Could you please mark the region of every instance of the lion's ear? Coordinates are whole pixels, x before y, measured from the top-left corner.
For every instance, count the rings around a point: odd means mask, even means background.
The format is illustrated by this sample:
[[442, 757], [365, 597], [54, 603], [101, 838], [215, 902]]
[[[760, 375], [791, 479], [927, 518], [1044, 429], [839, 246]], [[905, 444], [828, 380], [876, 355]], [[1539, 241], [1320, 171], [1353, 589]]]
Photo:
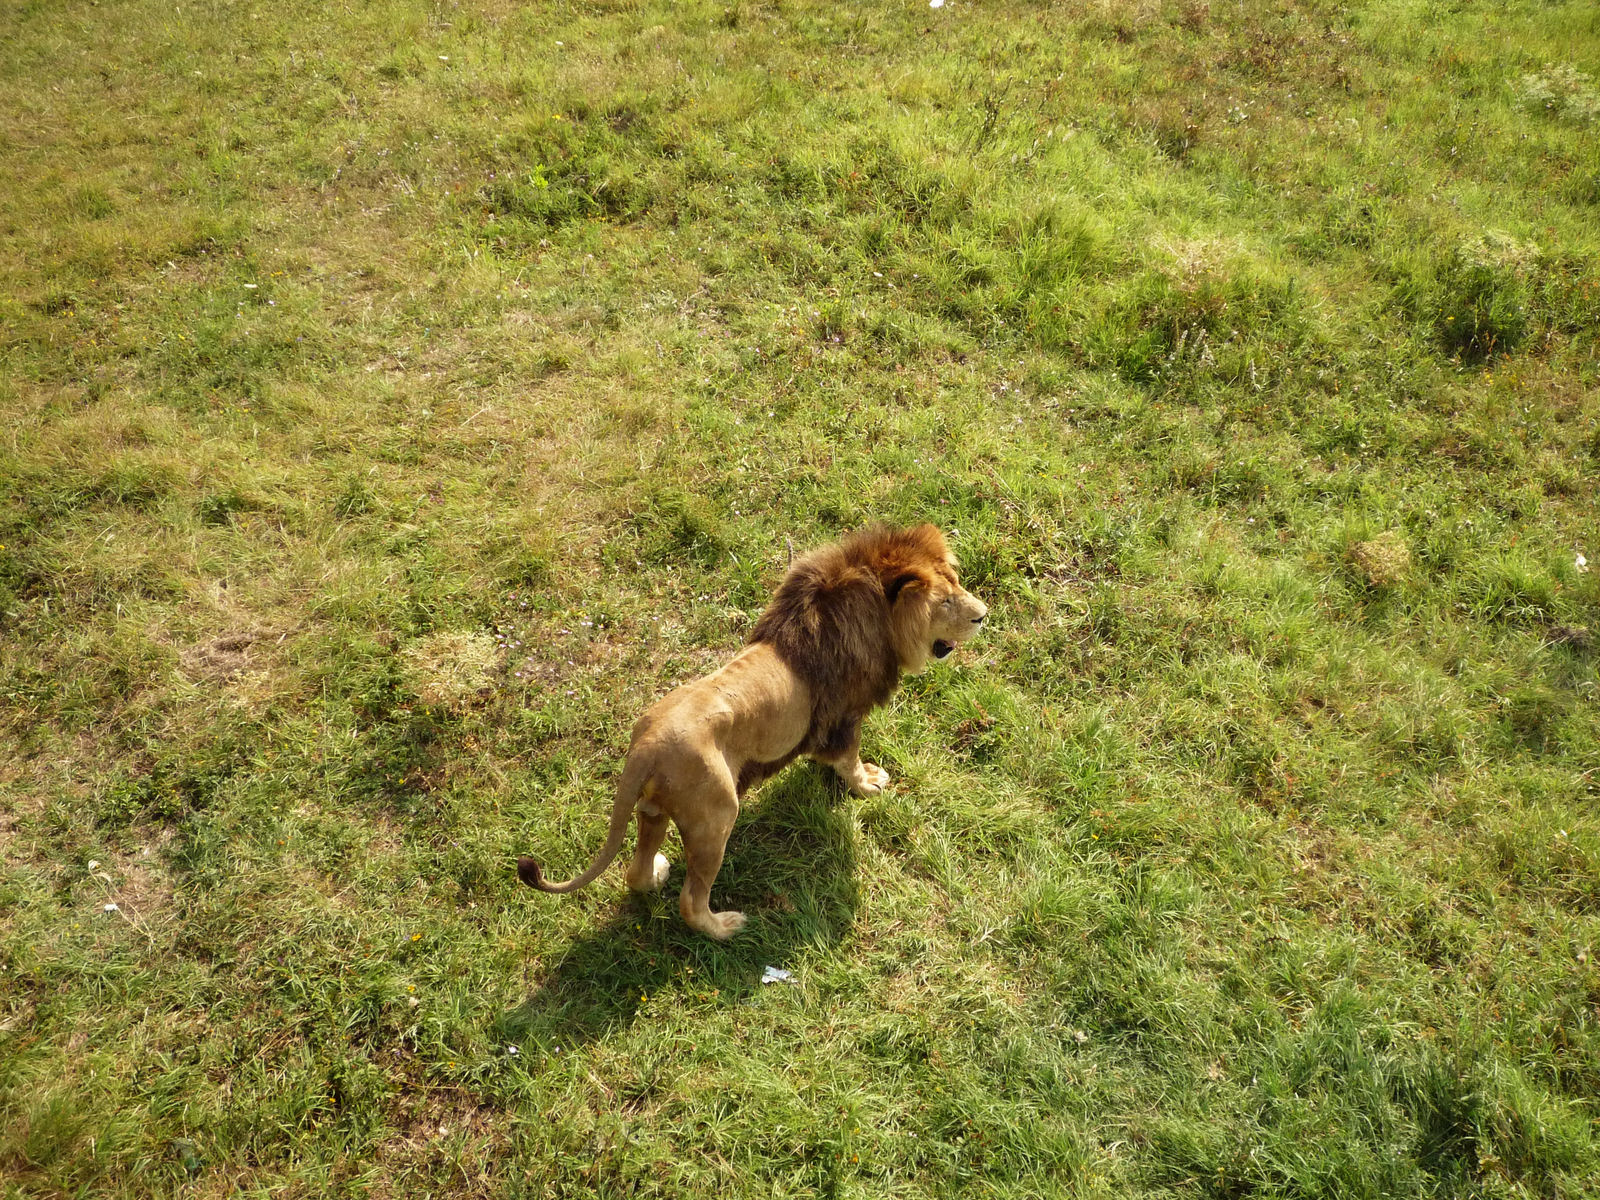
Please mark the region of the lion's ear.
[[903, 590], [909, 587], [913, 589], [926, 586], [925, 581], [919, 573], [913, 572], [905, 572], [890, 580], [885, 586], [885, 595], [891, 607], [895, 604]]

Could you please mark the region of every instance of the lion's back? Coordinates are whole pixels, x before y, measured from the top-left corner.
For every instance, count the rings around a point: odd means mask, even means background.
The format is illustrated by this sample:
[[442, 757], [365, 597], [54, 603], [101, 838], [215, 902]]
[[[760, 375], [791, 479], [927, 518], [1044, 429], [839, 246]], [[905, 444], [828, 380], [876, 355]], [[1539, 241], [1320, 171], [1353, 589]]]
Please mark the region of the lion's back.
[[743, 762], [751, 759], [772, 760], [789, 753], [806, 736], [812, 700], [804, 684], [767, 646], [750, 646], [718, 670], [675, 689], [646, 709], [634, 725], [629, 756], [646, 755], [664, 761], [703, 759], [714, 754], [723, 757], [735, 775]]

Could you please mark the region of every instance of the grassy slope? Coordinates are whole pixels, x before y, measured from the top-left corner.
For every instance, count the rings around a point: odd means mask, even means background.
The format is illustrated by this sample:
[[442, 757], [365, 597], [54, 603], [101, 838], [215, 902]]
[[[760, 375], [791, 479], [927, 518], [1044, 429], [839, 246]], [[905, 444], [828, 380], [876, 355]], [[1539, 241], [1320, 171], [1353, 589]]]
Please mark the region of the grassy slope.
[[[35, 3], [0, 15], [0, 405], [0, 1180], [20, 1195], [288, 1194], [765, 1195], [1581, 1195], [1597, 1173], [1600, 717], [1596, 664], [1597, 515], [1595, 91], [1546, 64], [1600, 65], [1600, 20], [1589, 4], [900, 5]], [[868, 727], [868, 751], [898, 778], [890, 795], [853, 801], [808, 767], [771, 781], [746, 809], [716, 893], [755, 920], [727, 947], [686, 934], [667, 898], [630, 901], [615, 878], [562, 902], [515, 891], [511, 855], [533, 850], [560, 873], [592, 854], [628, 727], [642, 702], [736, 647], [788, 554], [868, 519], [945, 524], [995, 625], [976, 649], [912, 682]], [[765, 963], [793, 968], [798, 987], [757, 985]]]

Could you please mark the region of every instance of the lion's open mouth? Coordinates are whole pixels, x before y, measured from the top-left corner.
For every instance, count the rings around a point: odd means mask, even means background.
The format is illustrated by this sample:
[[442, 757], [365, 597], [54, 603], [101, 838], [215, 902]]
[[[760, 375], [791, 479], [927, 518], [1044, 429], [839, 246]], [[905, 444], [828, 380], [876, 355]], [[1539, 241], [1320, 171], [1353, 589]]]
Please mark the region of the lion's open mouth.
[[932, 654], [937, 659], [943, 659], [952, 653], [955, 648], [953, 643], [942, 640], [935, 640], [932, 645]]

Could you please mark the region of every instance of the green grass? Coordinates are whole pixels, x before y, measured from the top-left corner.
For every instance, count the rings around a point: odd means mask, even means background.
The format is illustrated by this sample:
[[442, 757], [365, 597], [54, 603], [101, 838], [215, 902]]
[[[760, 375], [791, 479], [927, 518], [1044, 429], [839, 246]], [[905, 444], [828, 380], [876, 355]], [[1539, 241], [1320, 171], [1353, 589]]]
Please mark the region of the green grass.
[[[6, 1196], [1576, 1196], [1600, 1193], [1600, 568], [1600, 381], [1600, 16], [1583, 1], [846, 6], [601, 0], [568, 6], [31, 0], [0, 22], [0, 1187]], [[567, 900], [519, 891], [510, 866], [525, 851], [559, 875], [589, 860], [636, 712], [736, 648], [790, 555], [869, 520], [938, 520], [994, 616], [974, 648], [912, 680], [868, 724], [864, 753], [896, 776], [889, 794], [854, 800], [815, 767], [791, 767], [747, 804], [714, 895], [753, 921], [727, 946], [688, 933], [666, 895], [630, 899], [616, 874]], [[765, 964], [793, 970], [796, 986], [758, 984]]]

